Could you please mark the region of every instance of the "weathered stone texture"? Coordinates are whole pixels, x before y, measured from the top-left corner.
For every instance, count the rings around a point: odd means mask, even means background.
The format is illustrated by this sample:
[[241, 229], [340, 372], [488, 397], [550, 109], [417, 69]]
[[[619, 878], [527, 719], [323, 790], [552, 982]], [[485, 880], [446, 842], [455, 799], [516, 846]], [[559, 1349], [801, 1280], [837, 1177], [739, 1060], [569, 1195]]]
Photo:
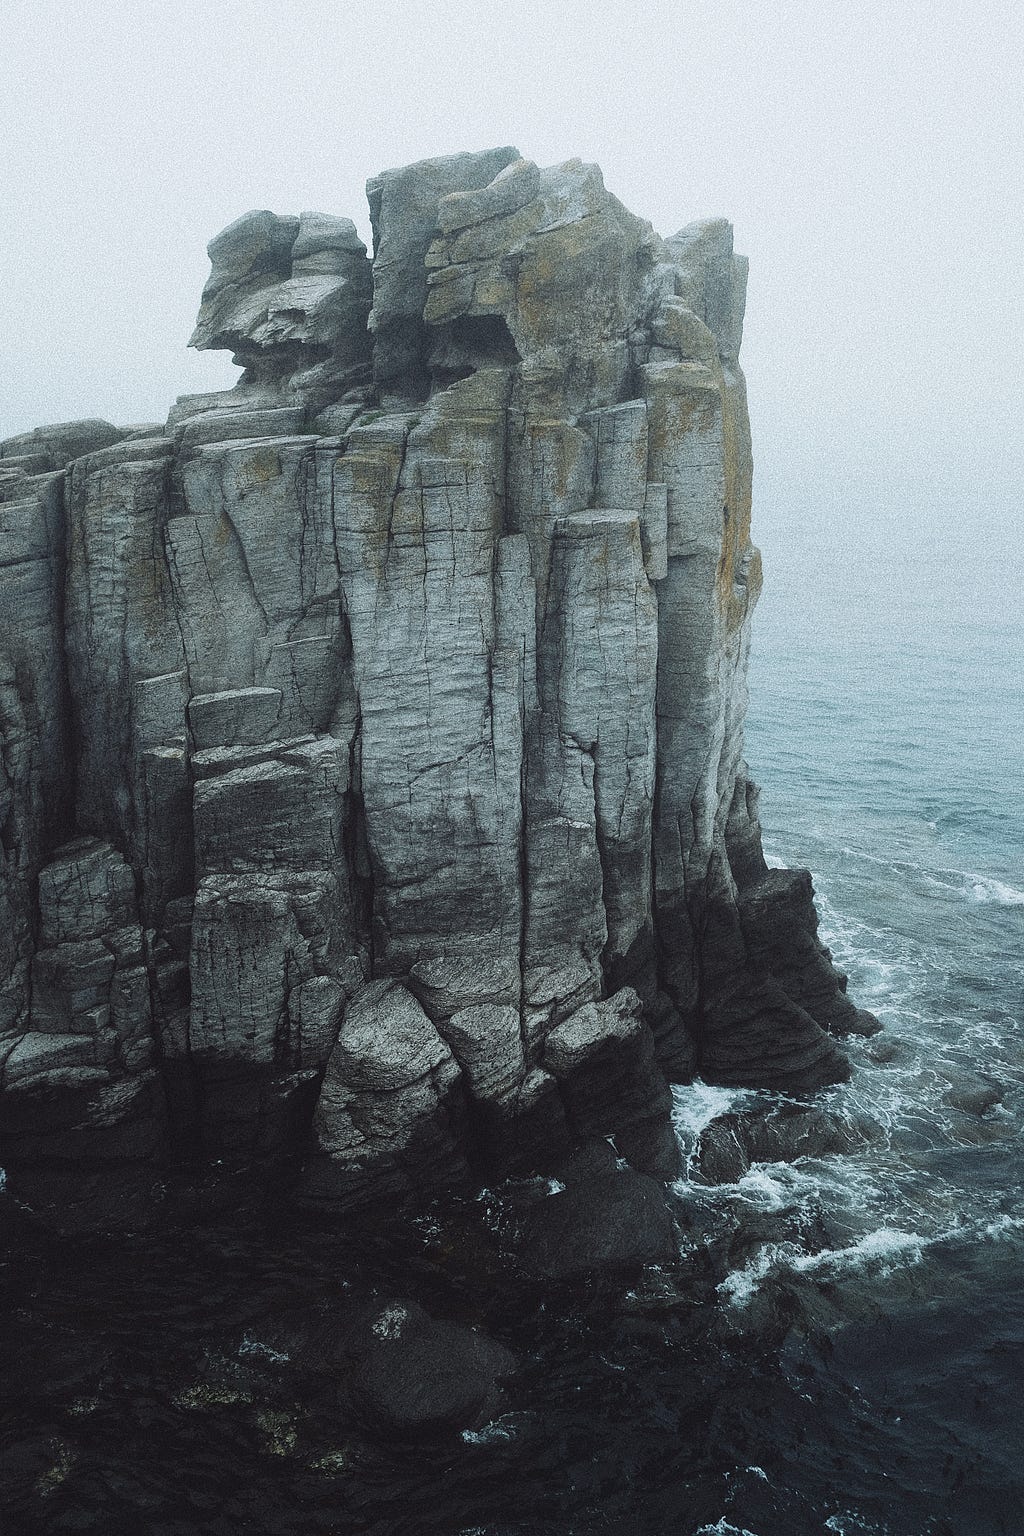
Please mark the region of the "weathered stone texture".
[[637, 1169], [672, 1176], [666, 1073], [810, 1090], [846, 1071], [835, 1033], [866, 1028], [817, 938], [809, 878], [766, 870], [742, 750], [746, 657], [761, 568], [750, 538], [751, 453], [739, 351], [747, 270], [724, 220], [703, 221], [664, 241], [606, 191], [598, 168], [575, 161], [542, 170], [507, 148], [386, 171], [369, 184], [374, 261], [346, 218], [250, 212], [215, 238], [193, 346], [229, 348], [245, 370], [234, 391], [179, 399], [163, 428], [71, 422], [0, 443], [0, 1041], [11, 1187], [28, 1187], [42, 1162], [158, 1156], [166, 1089], [172, 1145], [245, 1158], [306, 1150], [305, 1198], [342, 1207], [464, 1182], [485, 1171], [545, 1166], [577, 1140], [608, 1136]]

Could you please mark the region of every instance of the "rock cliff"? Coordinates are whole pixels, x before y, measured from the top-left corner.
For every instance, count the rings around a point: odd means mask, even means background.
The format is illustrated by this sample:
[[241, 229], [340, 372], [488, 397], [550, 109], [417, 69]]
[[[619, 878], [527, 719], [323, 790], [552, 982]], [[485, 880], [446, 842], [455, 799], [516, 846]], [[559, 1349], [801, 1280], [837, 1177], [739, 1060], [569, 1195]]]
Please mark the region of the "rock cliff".
[[42, 1209], [107, 1202], [107, 1220], [175, 1158], [261, 1163], [292, 1155], [302, 1199], [344, 1209], [544, 1166], [584, 1138], [609, 1136], [636, 1169], [667, 1178], [675, 1171], [667, 1082], [691, 1077], [808, 1091], [847, 1073], [837, 1033], [867, 1028], [818, 939], [809, 876], [766, 868], [742, 744], [748, 627], [762, 578], [750, 536], [751, 456], [739, 351], [747, 270], [724, 220], [701, 221], [665, 241], [607, 192], [597, 168], [576, 161], [542, 170], [510, 148], [428, 161], [371, 180], [372, 259], [347, 218], [251, 212], [216, 237], [192, 346], [229, 348], [245, 371], [231, 392], [179, 399], [165, 424], [117, 429], [96, 420], [42, 428], [0, 445], [0, 1041], [3, 1158], [13, 1192]]

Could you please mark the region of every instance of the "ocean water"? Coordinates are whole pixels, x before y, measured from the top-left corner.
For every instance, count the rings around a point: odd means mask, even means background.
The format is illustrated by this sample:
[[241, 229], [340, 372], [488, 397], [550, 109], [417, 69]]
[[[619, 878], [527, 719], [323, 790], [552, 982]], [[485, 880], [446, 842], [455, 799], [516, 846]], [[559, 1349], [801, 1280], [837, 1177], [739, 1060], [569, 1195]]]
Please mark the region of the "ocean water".
[[[768, 860], [813, 868], [823, 932], [857, 999], [884, 1021], [884, 1035], [851, 1044], [856, 1077], [828, 1095], [837, 1110], [875, 1118], [884, 1134], [857, 1156], [755, 1170], [748, 1196], [766, 1210], [817, 1212], [829, 1228], [827, 1246], [769, 1234], [719, 1289], [740, 1312], [771, 1288], [794, 1286], [808, 1305], [827, 1307], [829, 1349], [810, 1377], [826, 1395], [849, 1392], [851, 1455], [830, 1500], [815, 1496], [828, 1531], [989, 1533], [1024, 1531], [1024, 798], [1024, 612], [1019, 551], [995, 554], [979, 532], [850, 534], [845, 540], [790, 525], [768, 539], [766, 598], [757, 616], [747, 753], [766, 784], [762, 810]], [[979, 1075], [1000, 1092], [1000, 1102], [979, 1116], [954, 1107], [946, 1097], [965, 1073]], [[751, 1526], [762, 1536], [783, 1528], [769, 1521]]]
[[[629, 1284], [538, 1288], [496, 1255], [487, 1231], [502, 1219], [500, 1197], [424, 1215], [399, 1249], [197, 1189], [186, 1215], [143, 1235], [60, 1244], [22, 1233], [1, 1268], [0, 1505], [12, 1536], [78, 1531], [123, 1536], [634, 1536], [1018, 1536], [1024, 1529], [1024, 808], [1022, 608], [1018, 571], [962, 533], [923, 539], [919, 528], [845, 538], [795, 525], [760, 531], [768, 570], [752, 658], [748, 758], [759, 782], [768, 858], [814, 869], [824, 933], [858, 1000], [883, 1020], [884, 1034], [851, 1044], [856, 1076], [824, 1097], [835, 1116], [871, 1129], [857, 1153], [755, 1165], [735, 1183], [711, 1187], [690, 1176], [701, 1129], [733, 1109], [785, 1110], [783, 1099], [696, 1084], [675, 1090], [675, 1117], [687, 1167], [675, 1190], [681, 1238], [678, 1263], [649, 1270]], [[414, 1295], [431, 1311], [478, 1325], [516, 1349], [525, 1365], [502, 1413], [466, 1434], [418, 1446], [367, 1435], [347, 1417], [336, 1381], [290, 1352], [281, 1325], [326, 1327], [362, 1296]], [[967, 1073], [1000, 1097], [980, 1114], [955, 1106]]]

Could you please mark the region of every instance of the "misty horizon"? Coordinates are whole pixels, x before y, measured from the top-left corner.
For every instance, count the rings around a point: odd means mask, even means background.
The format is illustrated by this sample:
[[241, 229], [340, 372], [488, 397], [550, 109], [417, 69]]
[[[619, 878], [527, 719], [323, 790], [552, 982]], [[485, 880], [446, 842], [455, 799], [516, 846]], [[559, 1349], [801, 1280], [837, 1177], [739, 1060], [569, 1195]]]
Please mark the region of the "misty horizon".
[[351, 217], [370, 245], [364, 181], [387, 166], [511, 142], [540, 165], [577, 157], [600, 164], [607, 188], [666, 237], [698, 217], [727, 216], [751, 265], [744, 352], [757, 459], [756, 506], [777, 521], [819, 518], [842, 538], [851, 523], [887, 527], [896, 541], [935, 529], [967, 552], [973, 528], [1012, 526], [1023, 434], [1011, 382], [1024, 328], [1015, 286], [1022, 220], [1016, 186], [1021, 147], [1020, 19], [996, 4], [901, 7], [898, 25], [878, 1], [820, 20], [807, 4], [751, 16], [741, 4], [697, 5], [681, 25], [673, 6], [520, 8], [521, 27], [460, 2], [419, 18], [390, 3], [342, 15], [313, 0], [292, 7], [287, 32], [249, 4], [177, 5], [142, 19], [126, 4], [7, 5], [9, 62], [2, 157], [8, 227], [2, 256], [6, 366], [0, 384], [0, 436], [59, 420], [98, 415], [119, 423], [163, 419], [177, 395], [233, 386], [239, 375], [227, 356], [185, 350], [208, 270], [206, 242], [250, 207], [292, 214], [307, 208]]

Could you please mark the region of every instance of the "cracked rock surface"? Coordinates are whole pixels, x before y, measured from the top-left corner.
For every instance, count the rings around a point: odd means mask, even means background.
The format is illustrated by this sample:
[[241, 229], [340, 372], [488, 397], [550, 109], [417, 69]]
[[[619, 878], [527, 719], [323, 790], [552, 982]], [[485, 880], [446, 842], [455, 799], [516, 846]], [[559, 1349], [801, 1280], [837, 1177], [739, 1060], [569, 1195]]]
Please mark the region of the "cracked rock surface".
[[179, 399], [164, 425], [57, 424], [0, 443], [0, 1150], [13, 1192], [70, 1220], [74, 1193], [184, 1157], [293, 1161], [303, 1199], [343, 1209], [548, 1166], [582, 1140], [609, 1136], [638, 1172], [673, 1175], [667, 1080], [690, 1076], [808, 1092], [847, 1073], [838, 1033], [871, 1030], [818, 939], [809, 876], [766, 869], [742, 739], [747, 651], [761, 568], [750, 538], [751, 453], [739, 352], [747, 269], [725, 220], [701, 221], [664, 240], [606, 190], [598, 168], [575, 161], [542, 170], [509, 147], [386, 171], [369, 182], [373, 259], [345, 217], [250, 212], [215, 238], [193, 346], [229, 348], [244, 371], [235, 390]]

